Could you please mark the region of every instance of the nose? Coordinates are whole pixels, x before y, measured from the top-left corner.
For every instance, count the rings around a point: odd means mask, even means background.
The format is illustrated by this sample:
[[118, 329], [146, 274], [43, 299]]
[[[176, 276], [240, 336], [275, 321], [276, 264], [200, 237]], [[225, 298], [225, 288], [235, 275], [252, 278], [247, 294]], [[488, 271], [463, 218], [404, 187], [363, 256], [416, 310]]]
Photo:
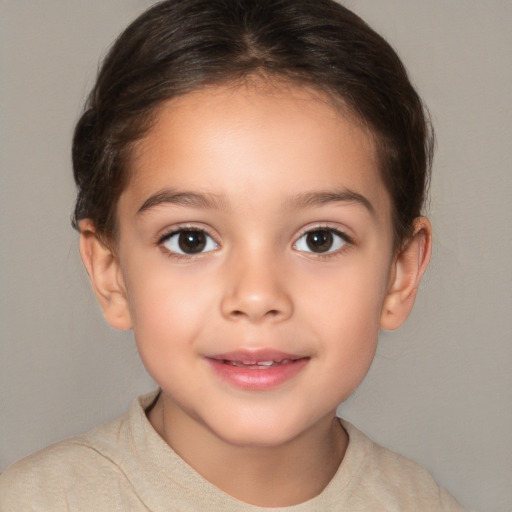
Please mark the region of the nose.
[[253, 323], [259, 323], [265, 321], [272, 321], [279, 322], [287, 319], [293, 314], [293, 303], [290, 295], [286, 289], [287, 278], [285, 269], [279, 268], [275, 261], [254, 257], [248, 258], [241, 258], [236, 262], [231, 261], [228, 267], [228, 271], [223, 284], [224, 292], [221, 303], [222, 316], [231, 320], [239, 320], [244, 319]]

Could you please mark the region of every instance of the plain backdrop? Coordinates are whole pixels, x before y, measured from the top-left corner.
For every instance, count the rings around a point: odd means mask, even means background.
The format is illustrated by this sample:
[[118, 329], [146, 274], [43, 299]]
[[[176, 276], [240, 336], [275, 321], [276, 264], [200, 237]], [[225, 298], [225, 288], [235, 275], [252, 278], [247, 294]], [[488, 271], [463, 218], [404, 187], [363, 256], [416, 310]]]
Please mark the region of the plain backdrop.
[[[429, 210], [435, 232], [434, 256], [412, 316], [399, 332], [383, 333], [375, 362], [366, 380], [339, 412], [380, 443], [418, 461], [468, 509], [489, 512], [512, 511], [512, 142], [512, 1], [506, 0], [352, 0], [345, 2], [386, 37], [398, 51], [432, 114], [438, 140]], [[96, 72], [98, 61], [122, 27], [153, 2], [146, 0], [90, 0], [81, 3], [62, 0], [0, 0], [0, 471], [19, 458], [56, 440], [83, 432], [124, 412], [135, 396], [156, 387], [139, 362], [131, 333], [118, 333], [105, 325], [79, 260], [76, 235], [69, 222], [74, 196], [70, 159], [70, 136]]]

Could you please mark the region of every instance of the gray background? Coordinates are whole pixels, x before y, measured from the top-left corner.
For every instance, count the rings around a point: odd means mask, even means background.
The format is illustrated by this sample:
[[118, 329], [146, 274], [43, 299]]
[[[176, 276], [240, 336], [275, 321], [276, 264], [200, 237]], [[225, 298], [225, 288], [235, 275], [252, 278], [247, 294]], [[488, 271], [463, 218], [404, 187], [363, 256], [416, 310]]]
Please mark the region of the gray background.
[[[429, 212], [435, 228], [435, 252], [412, 317], [400, 331], [383, 334], [377, 358], [365, 382], [341, 409], [342, 414], [379, 442], [420, 462], [469, 509], [488, 512], [512, 510], [512, 206], [512, 87], [512, 2], [508, 0], [352, 0], [345, 2], [394, 44], [431, 111], [439, 139]], [[116, 333], [105, 325], [78, 257], [76, 235], [68, 225], [74, 194], [70, 165], [70, 136], [86, 95], [92, 85], [99, 58], [119, 31], [151, 2], [147, 0], [90, 0], [84, 3], [61, 0], [0, 0], [0, 395], [0, 471], [15, 460], [58, 439], [80, 433], [123, 413], [135, 396], [155, 387], [139, 362], [130, 333]]]

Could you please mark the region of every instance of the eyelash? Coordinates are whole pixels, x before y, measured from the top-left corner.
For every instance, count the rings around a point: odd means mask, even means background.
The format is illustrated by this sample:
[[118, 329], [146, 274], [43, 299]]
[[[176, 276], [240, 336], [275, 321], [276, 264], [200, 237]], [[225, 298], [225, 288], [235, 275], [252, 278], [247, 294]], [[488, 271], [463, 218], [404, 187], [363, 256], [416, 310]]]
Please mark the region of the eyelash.
[[338, 256], [342, 253], [346, 251], [349, 247], [354, 245], [354, 239], [339, 229], [328, 225], [318, 225], [316, 226], [309, 226], [303, 229], [300, 235], [296, 239], [293, 245], [294, 248], [302, 238], [312, 233], [324, 231], [331, 233], [342, 240], [342, 245], [337, 249], [324, 252], [304, 251], [298, 251], [307, 254], [308, 257], [312, 257], [320, 259], [326, 259]]
[[[174, 228], [168, 232], [158, 237], [155, 244], [160, 247], [170, 257], [177, 260], [185, 259], [187, 260], [191, 258], [198, 257], [206, 253], [217, 249], [221, 246], [216, 237], [210, 234], [205, 228], [192, 225], [182, 225]], [[202, 233], [216, 245], [215, 249], [210, 250], [205, 252], [191, 253], [190, 254], [173, 251], [166, 247], [165, 248], [165, 243], [171, 240], [172, 237], [187, 232]]]
[[[156, 245], [162, 248], [168, 256], [178, 260], [194, 258], [218, 249], [221, 245], [215, 237], [202, 227], [190, 225], [183, 225], [173, 228], [172, 230], [157, 238]], [[299, 236], [295, 240], [292, 247], [299, 252], [307, 254], [310, 257], [325, 259], [336, 256], [345, 251], [350, 246], [354, 244], [353, 239], [344, 232], [331, 226], [325, 225], [320, 225], [316, 226], [309, 226], [303, 229]], [[172, 239], [172, 237], [186, 232], [202, 233], [214, 243], [216, 247], [207, 251], [202, 251], [195, 253], [182, 253], [165, 248], [165, 243]], [[337, 237], [343, 242], [340, 248], [323, 252], [308, 251], [295, 248], [303, 237], [313, 233], [323, 231], [327, 232]]]

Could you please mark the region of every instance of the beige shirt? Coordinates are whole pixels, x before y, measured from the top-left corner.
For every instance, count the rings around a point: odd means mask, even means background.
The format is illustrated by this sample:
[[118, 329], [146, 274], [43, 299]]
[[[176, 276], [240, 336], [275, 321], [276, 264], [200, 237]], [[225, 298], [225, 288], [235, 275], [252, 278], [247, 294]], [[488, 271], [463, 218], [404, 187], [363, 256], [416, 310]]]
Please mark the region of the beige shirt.
[[[0, 476], [0, 512], [49, 511], [53, 512], [68, 511], [92, 512], [125, 511], [184, 511], [255, 512], [268, 509], [245, 504], [224, 493], [204, 479], [180, 458], [154, 430], [146, 417], [145, 410], [155, 399], [155, 392], [138, 398], [126, 415], [87, 434], [57, 443], [16, 463]], [[358, 511], [459, 512], [463, 510], [450, 495], [438, 487], [430, 475], [415, 463], [375, 444], [348, 422], [341, 421], [349, 436], [349, 443], [344, 459], [332, 480], [319, 496], [295, 506], [269, 509], [275, 512], [335, 511], [354, 512]]]

